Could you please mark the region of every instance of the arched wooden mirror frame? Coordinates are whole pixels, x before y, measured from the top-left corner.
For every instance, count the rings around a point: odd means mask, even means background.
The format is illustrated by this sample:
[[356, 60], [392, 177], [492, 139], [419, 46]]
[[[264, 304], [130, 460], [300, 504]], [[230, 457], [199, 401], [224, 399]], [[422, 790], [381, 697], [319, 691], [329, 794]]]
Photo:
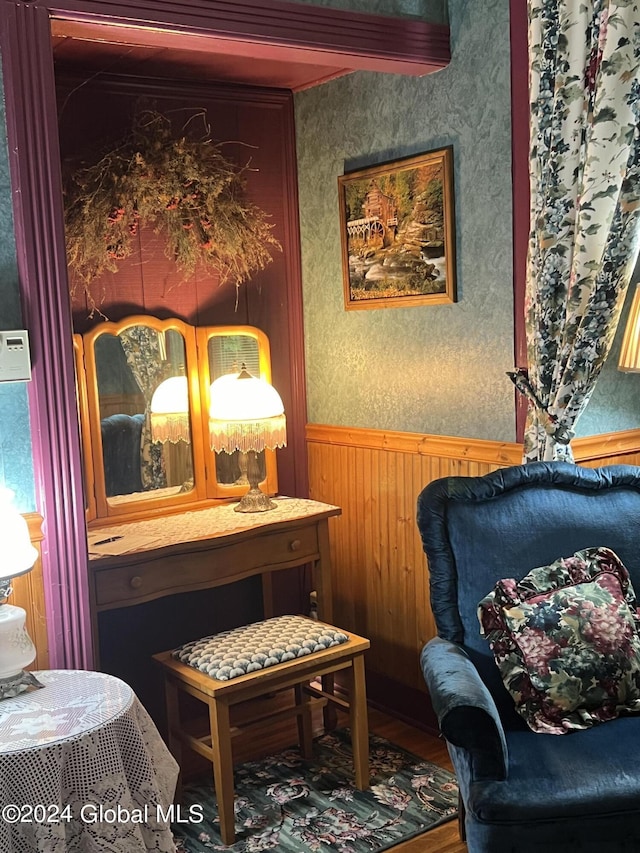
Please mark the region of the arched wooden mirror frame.
[[[253, 341], [255, 345], [250, 367], [259, 378], [271, 381], [270, 347], [266, 334], [254, 326], [195, 327], [175, 318], [163, 320], [147, 315], [133, 315], [116, 322], [102, 322], [83, 335], [74, 335], [74, 349], [76, 361], [78, 406], [80, 419], [88, 522], [103, 527], [106, 520], [117, 521], [146, 518], [163, 513], [194, 509], [216, 501], [227, 501], [240, 498], [249, 486], [223, 480], [219, 473], [219, 459], [209, 446], [208, 431], [209, 387], [212, 381], [229, 370], [231, 364], [223, 364], [212, 355], [211, 342], [222, 340], [228, 341], [227, 349], [234, 351], [233, 339], [241, 349], [243, 340]], [[182, 371], [171, 370], [172, 375], [180, 373], [187, 378], [189, 401], [188, 421], [190, 465], [187, 479], [193, 479], [188, 488], [181, 488], [179, 483], [170, 483], [166, 486], [149, 486], [146, 491], [132, 489], [121, 494], [111, 493], [107, 483], [104, 422], [110, 420], [114, 414], [128, 418], [133, 414], [144, 414], [145, 406], [142, 402], [130, 410], [116, 401], [105, 409], [105, 397], [99, 381], [106, 365], [100, 365], [99, 350], [106, 337], [119, 337], [137, 327], [143, 327], [165, 337], [172, 333], [180, 336], [184, 346]], [[276, 453], [268, 449], [264, 454], [265, 476], [260, 487], [268, 494], [276, 494], [278, 489]], [[169, 442], [160, 448], [161, 454], [169, 456], [174, 449]], [[155, 388], [164, 376], [158, 368]], [[140, 436], [131, 439], [140, 442]]]

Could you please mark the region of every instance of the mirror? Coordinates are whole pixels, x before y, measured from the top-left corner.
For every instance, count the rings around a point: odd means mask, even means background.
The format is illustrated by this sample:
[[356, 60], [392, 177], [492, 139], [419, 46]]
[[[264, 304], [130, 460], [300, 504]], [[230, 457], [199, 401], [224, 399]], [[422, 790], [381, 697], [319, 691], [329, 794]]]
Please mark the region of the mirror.
[[[240, 454], [215, 454], [209, 447], [208, 416], [208, 391], [211, 381], [226, 373], [238, 372], [244, 364], [249, 371], [270, 381], [269, 344], [265, 334], [251, 326], [195, 328], [175, 319], [162, 321], [150, 316], [133, 316], [116, 323], [104, 322], [81, 337], [74, 337], [78, 378], [79, 413], [82, 426], [88, 518], [131, 516], [141, 517], [175, 507], [243, 495], [248, 485]], [[274, 451], [263, 452], [260, 461], [265, 491], [277, 492]]]
[[172, 494], [193, 489], [192, 435], [190, 430], [185, 341], [183, 335], [175, 329], [158, 330], [147, 324], [136, 324], [112, 333], [105, 333], [96, 339], [94, 353], [96, 366], [97, 398], [101, 428], [102, 454], [107, 502], [111, 504], [145, 497], [151, 494]]
[[[237, 373], [244, 367], [254, 376], [271, 381], [269, 342], [267, 336], [257, 328], [245, 326], [220, 328], [202, 328], [197, 330], [198, 351], [204, 355], [201, 368], [202, 392], [206, 405], [203, 410], [207, 417], [209, 405], [208, 390], [211, 383], [223, 375]], [[242, 495], [248, 487], [245, 455], [237, 451], [232, 454], [211, 452], [213, 463], [212, 481], [216, 483], [216, 493], [226, 495]], [[258, 454], [261, 484], [264, 491], [275, 493], [277, 489], [275, 452], [266, 450]], [[205, 434], [208, 435], [208, 421], [205, 425]]]

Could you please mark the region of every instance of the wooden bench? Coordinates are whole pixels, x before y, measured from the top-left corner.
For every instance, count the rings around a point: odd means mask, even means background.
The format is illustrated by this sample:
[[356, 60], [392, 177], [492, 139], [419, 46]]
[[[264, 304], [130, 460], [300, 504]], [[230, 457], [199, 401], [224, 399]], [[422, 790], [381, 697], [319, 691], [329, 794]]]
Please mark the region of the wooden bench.
[[[169, 748], [180, 765], [182, 745], [186, 745], [212, 763], [222, 842], [227, 846], [235, 842], [232, 738], [248, 725], [264, 725], [293, 715], [297, 720], [299, 745], [304, 758], [312, 757], [312, 710], [315, 703], [337, 705], [349, 709], [356, 786], [363, 791], [369, 784], [369, 753], [364, 660], [364, 652], [371, 646], [367, 639], [305, 617], [277, 617], [187, 644], [179, 649], [158, 654], [153, 657], [163, 668], [165, 679]], [[240, 726], [232, 725], [229, 712], [234, 705], [263, 696], [293, 689], [294, 703], [247, 722]], [[190, 733], [182, 722], [179, 697], [181, 692], [195, 697], [207, 705], [209, 712], [209, 733], [202, 738]], [[243, 671], [253, 665], [258, 666], [264, 656], [264, 642], [260, 638], [260, 631], [275, 629], [287, 636], [294, 626], [297, 639], [290, 645], [293, 651], [284, 651], [285, 641], [278, 644], [285, 657], [295, 654], [291, 659], [279, 661], [279, 654], [270, 656], [264, 666], [253, 671]], [[345, 638], [325, 648], [319, 642], [317, 650], [312, 650], [313, 641], [300, 651], [300, 632]], [[347, 700], [333, 693], [333, 676], [342, 671], [346, 676]], [[234, 653], [241, 647], [242, 654], [237, 667], [230, 665], [221, 643], [231, 644]], [[321, 688], [311, 686], [319, 678]]]

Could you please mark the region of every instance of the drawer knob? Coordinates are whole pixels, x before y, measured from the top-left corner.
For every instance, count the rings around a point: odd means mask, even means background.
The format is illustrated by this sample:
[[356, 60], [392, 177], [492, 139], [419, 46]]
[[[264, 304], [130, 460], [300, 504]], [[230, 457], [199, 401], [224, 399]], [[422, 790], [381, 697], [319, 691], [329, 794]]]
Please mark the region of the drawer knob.
[[139, 589], [142, 585], [143, 581], [141, 577], [139, 576], [133, 576], [130, 580], [130, 586], [134, 589]]
[[299, 550], [301, 546], [301, 542], [299, 539], [295, 539], [290, 542], [289, 547], [291, 551], [295, 551]]

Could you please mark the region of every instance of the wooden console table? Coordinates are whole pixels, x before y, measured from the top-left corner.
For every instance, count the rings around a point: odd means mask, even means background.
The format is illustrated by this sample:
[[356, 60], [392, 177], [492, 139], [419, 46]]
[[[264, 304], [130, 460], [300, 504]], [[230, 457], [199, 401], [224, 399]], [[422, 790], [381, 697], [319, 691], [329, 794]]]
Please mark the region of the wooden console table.
[[89, 535], [90, 599], [96, 661], [99, 659], [97, 617], [100, 612], [132, 606], [173, 594], [221, 586], [258, 574], [262, 576], [264, 618], [274, 615], [271, 572], [311, 563], [320, 617], [327, 622], [332, 621], [331, 576], [328, 529], [328, 519], [341, 513], [340, 507], [309, 500], [282, 497], [275, 499], [277, 508], [263, 513], [236, 513], [232, 504], [92, 529]]

